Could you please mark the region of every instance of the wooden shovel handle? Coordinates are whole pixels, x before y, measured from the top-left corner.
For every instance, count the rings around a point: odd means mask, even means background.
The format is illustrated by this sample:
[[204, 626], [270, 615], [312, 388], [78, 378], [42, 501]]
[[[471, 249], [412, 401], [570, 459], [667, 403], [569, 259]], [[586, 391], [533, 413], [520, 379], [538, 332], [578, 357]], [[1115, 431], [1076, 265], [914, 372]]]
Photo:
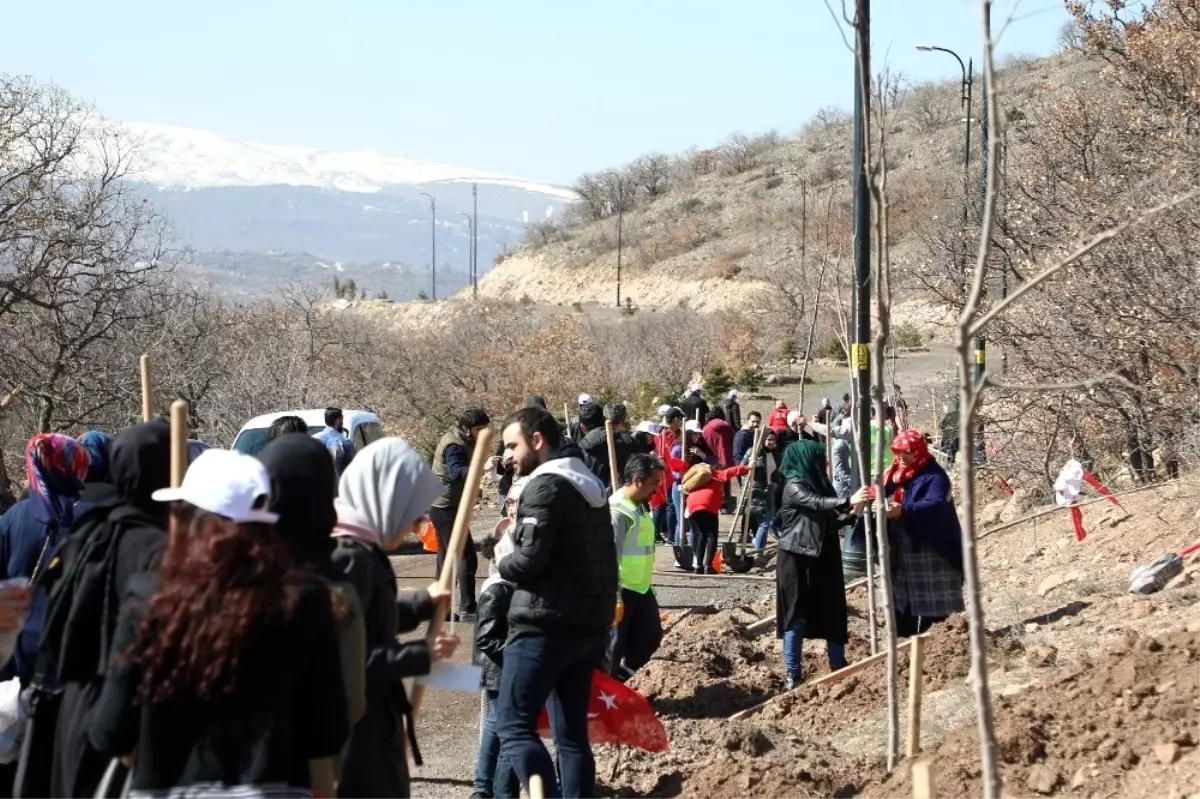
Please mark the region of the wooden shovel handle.
[[154, 411], [153, 389], [151, 378], [150, 357], [144, 353], [139, 359], [140, 370], [142, 409], [142, 422], [149, 422], [153, 419]]
[[[438, 582], [443, 591], [449, 592], [455, 588], [453, 584], [455, 563], [461, 555], [469, 537], [469, 529], [485, 470], [485, 466], [491, 447], [493, 436], [489, 429], [484, 429], [478, 435], [468, 473]], [[431, 645], [441, 632], [444, 622], [446, 609], [444, 601], [438, 601], [433, 609], [427, 638]], [[413, 686], [411, 699], [412, 715], [415, 720], [425, 693], [425, 684], [418, 683]]]
[[616, 454], [614, 429], [612, 420], [606, 420], [605, 424], [609, 462], [610, 474], [610, 483], [614, 494], [623, 483], [617, 469], [618, 462]]

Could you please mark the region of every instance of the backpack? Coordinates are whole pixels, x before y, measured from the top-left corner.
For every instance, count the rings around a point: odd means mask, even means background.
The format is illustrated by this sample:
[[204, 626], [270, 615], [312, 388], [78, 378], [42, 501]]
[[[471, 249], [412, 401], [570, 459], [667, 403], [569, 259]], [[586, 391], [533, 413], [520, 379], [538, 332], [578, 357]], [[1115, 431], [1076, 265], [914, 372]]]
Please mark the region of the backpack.
[[41, 645], [55, 664], [58, 682], [85, 682], [105, 673], [109, 665], [109, 648], [114, 631], [122, 586], [116, 586], [116, 562], [120, 539], [126, 528], [142, 523], [142, 519], [129, 509], [103, 504], [91, 508], [76, 521], [67, 540], [59, 550], [61, 572], [50, 593]]
[[688, 493], [692, 493], [708, 484], [714, 479], [712, 467], [708, 464], [703, 463], [694, 465], [688, 469], [681, 479], [681, 490]]

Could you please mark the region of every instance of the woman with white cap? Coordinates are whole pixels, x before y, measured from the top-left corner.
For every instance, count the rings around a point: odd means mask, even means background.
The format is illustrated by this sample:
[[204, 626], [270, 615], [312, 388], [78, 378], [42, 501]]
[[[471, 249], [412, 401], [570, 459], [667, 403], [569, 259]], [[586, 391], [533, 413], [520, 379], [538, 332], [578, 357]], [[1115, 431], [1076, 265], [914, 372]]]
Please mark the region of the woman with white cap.
[[132, 597], [122, 609], [112, 646], [117, 656], [89, 723], [89, 741], [101, 754], [135, 760], [130, 786], [133, 795], [311, 795], [310, 760], [336, 756], [350, 732], [329, 591], [294, 570], [291, 554], [274, 527], [278, 517], [267, 509], [272, 494], [265, 466], [252, 457], [226, 450], [207, 450], [190, 467], [181, 486], [153, 492], [155, 502], [177, 502], [178, 534], [169, 538], [158, 574], [138, 573], [128, 581]]
[[401, 678], [429, 674], [432, 662], [452, 657], [459, 639], [452, 635], [441, 635], [431, 646], [423, 640], [401, 643], [395, 637], [431, 619], [439, 603], [451, 596], [435, 583], [428, 589], [398, 595], [395, 575], [385, 552], [408, 531], [413, 530], [445, 487], [419, 453], [400, 438], [383, 438], [360, 450], [341, 476], [336, 503], [337, 521], [333, 534], [337, 542], [332, 556], [335, 574], [354, 585], [362, 609], [366, 632], [366, 714], [354, 727], [343, 755], [339, 795], [351, 797], [408, 797], [409, 787], [406, 748], [411, 745], [415, 764], [421, 764], [412, 723], [411, 709]]

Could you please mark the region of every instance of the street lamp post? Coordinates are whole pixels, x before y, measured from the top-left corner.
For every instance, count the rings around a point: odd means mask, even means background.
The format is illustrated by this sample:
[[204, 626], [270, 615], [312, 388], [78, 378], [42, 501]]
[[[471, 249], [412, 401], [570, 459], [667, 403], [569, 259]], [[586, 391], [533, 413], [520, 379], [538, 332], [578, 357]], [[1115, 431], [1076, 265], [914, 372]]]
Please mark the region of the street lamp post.
[[474, 244], [474, 221], [471, 215], [461, 211], [457, 213], [468, 221], [468, 230], [469, 236], [468, 271], [469, 282], [473, 283]]
[[477, 184], [473, 182], [472, 187], [473, 210], [472, 213], [472, 229], [471, 266], [470, 268], [473, 299], [478, 299], [478, 197]]
[[436, 290], [436, 202], [434, 198], [431, 194], [422, 191], [421, 194], [429, 199], [431, 210], [431, 300], [436, 301], [437, 297]]
[[[969, 59], [965, 65], [959, 54], [947, 48], [923, 44], [916, 47], [921, 52], [944, 52], [954, 57], [959, 64], [962, 76], [961, 93], [961, 102], [966, 111], [965, 118], [964, 196], [962, 210], [962, 222], [965, 231], [968, 221], [968, 208], [971, 194], [970, 185], [971, 124], [973, 71], [973, 60]], [[976, 336], [975, 351], [974, 379], [977, 389], [982, 381], [986, 363], [986, 341], [982, 332]]]
[[617, 201], [618, 223], [616, 298], [616, 307], [621, 308], [621, 284], [623, 237], [623, 180], [616, 172], [610, 172], [605, 175], [613, 177], [617, 185]]
[[954, 57], [959, 63], [962, 75], [960, 103], [966, 109], [965, 130], [964, 161], [964, 203], [962, 209], [962, 219], [965, 227], [968, 220], [968, 206], [970, 194], [970, 181], [969, 177], [971, 146], [971, 121], [973, 74], [973, 60], [969, 59], [966, 65], [957, 53], [949, 49], [937, 46], [923, 44], [915, 46], [919, 51], [926, 52], [934, 51], [947, 53]]

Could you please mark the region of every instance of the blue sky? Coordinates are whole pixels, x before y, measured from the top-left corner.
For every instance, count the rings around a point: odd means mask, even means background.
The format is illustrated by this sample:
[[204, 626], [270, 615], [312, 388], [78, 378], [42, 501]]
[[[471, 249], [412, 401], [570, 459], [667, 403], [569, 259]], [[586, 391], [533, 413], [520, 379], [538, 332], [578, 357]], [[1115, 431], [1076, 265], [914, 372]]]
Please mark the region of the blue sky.
[[[674, 152], [715, 143], [732, 132], [794, 131], [822, 105], [850, 106], [853, 61], [823, 0], [517, 0], [510, 2], [427, 0], [250, 0], [186, 3], [155, 0], [61, 0], [9, 4], [0, 71], [50, 79], [99, 107], [108, 117], [213, 130], [242, 140], [343, 149], [370, 148], [393, 154], [568, 183], [583, 171], [615, 166], [648, 151]], [[885, 63], [915, 79], [953, 77], [959, 69], [949, 55], [918, 53], [912, 45], [928, 42], [958, 50], [965, 57], [979, 51], [978, 3], [971, 0], [873, 0], [873, 69]], [[1016, 13], [998, 45], [999, 53], [1049, 53], [1067, 16], [1061, 0], [996, 0], [996, 27]]]

